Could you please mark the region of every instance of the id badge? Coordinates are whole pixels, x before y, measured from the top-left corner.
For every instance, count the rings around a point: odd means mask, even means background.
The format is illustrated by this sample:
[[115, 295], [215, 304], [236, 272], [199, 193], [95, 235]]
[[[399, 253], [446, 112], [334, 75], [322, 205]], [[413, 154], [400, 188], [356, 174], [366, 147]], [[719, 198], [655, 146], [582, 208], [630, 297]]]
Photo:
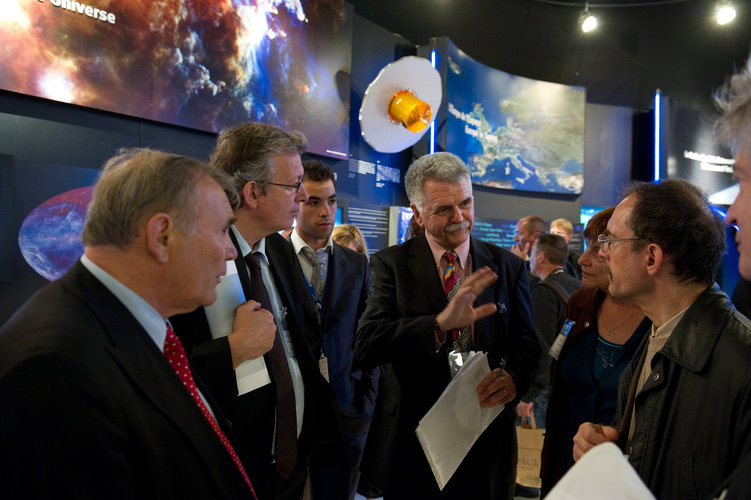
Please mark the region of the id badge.
[[449, 351], [448, 360], [450, 371], [450, 375], [452, 379], [456, 375], [463, 365], [469, 353], [456, 350]]
[[329, 371], [328, 360], [326, 356], [322, 353], [318, 361], [319, 369], [321, 374], [327, 382], [330, 382], [329, 375]]

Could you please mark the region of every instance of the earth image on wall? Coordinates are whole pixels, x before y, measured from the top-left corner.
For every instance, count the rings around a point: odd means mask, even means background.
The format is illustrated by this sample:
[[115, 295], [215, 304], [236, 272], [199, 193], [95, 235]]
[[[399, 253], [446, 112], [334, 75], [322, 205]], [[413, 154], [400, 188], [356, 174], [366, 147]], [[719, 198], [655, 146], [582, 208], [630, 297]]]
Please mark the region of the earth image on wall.
[[80, 258], [84, 250], [80, 237], [86, 215], [87, 208], [92, 199], [93, 185], [68, 191], [49, 199], [30, 212], [23, 222], [19, 232], [19, 247], [26, 262], [39, 274], [51, 282], [58, 279]]
[[585, 129], [585, 93], [583, 88], [535, 80], [513, 75], [484, 65], [470, 58], [449, 41], [446, 80], [447, 93], [446, 150], [456, 154], [467, 162], [474, 184], [506, 189], [573, 194], [581, 193], [584, 180], [583, 170]]

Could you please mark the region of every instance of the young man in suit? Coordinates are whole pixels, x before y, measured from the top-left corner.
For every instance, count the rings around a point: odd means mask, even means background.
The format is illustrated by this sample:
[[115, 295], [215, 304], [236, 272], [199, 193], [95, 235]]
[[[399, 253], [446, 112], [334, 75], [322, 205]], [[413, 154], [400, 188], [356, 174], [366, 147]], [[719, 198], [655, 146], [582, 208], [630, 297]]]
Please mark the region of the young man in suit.
[[308, 200], [301, 202], [296, 227], [288, 238], [294, 248], [300, 264], [299, 272], [293, 273], [301, 289], [307, 290], [303, 299], [306, 315], [306, 337], [321, 371], [330, 383], [335, 393], [343, 426], [345, 441], [344, 451], [335, 463], [327, 466], [311, 467], [311, 486], [313, 497], [330, 500], [354, 499], [360, 474], [359, 468], [376, 399], [379, 373], [379, 368], [364, 369], [354, 361], [353, 342], [358, 320], [364, 309], [370, 283], [370, 269], [366, 256], [334, 243], [331, 238], [337, 211], [337, 199], [332, 170], [322, 162], [311, 160], [304, 162], [303, 185], [308, 195]]
[[[513, 499], [517, 453], [513, 409], [528, 388], [536, 370], [541, 350], [533, 325], [525, 262], [506, 250], [470, 237], [475, 209], [468, 167], [451, 153], [437, 153], [419, 158], [410, 167], [405, 177], [405, 186], [416, 220], [425, 229], [424, 233], [401, 244], [378, 252], [371, 257], [372, 283], [365, 312], [360, 320], [355, 342], [357, 359], [371, 366], [387, 362], [392, 364], [401, 388], [394, 449], [389, 464], [391, 468], [384, 493], [385, 499]], [[465, 352], [469, 350], [487, 351], [492, 371], [477, 387], [478, 405], [483, 408], [502, 404], [506, 407], [474, 444], [444, 489], [440, 491], [415, 432], [417, 425], [450, 382], [449, 351]]]
[[237, 456], [240, 452], [224, 418], [203, 385], [178, 358], [182, 349], [164, 318], [215, 302], [217, 285], [227, 262], [237, 255], [227, 232], [235, 218], [227, 194], [237, 197], [227, 177], [197, 160], [150, 150], [131, 150], [111, 159], [104, 168], [88, 212], [83, 231], [84, 255], [67, 274], [32, 297], [0, 330], [0, 440], [4, 498], [255, 498], [250, 482]]
[[[216, 305], [173, 320], [176, 332], [191, 348], [191, 359], [231, 421], [247, 458], [248, 468], [260, 499], [297, 500], [303, 495], [309, 462], [338, 452], [341, 445], [341, 432], [331, 389], [323, 378], [303, 336], [302, 292], [283, 270], [299, 266], [293, 249], [277, 232], [290, 227], [307, 195], [302, 182], [303, 170], [300, 157], [307, 143], [304, 134], [261, 123], [247, 123], [223, 131], [211, 156], [211, 165], [231, 176], [241, 199], [231, 234], [237, 253], [232, 272], [223, 278]], [[236, 368], [245, 362], [262, 356], [266, 367], [250, 375]], [[217, 314], [231, 317], [229, 331], [223, 331], [221, 322], [210, 322]]]

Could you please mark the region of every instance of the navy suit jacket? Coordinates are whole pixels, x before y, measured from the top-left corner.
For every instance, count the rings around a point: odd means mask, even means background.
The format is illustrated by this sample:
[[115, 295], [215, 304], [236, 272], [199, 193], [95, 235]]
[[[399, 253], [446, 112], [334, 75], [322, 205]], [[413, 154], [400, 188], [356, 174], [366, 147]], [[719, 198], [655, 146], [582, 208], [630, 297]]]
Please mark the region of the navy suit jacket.
[[[270, 490], [268, 466], [272, 459], [271, 454], [275, 425], [276, 398], [273, 373], [267, 360], [272, 383], [239, 396], [227, 337], [212, 340], [204, 309], [200, 307], [196, 312], [171, 318], [175, 331], [183, 342], [195, 368], [205, 381], [230, 421], [245, 453], [247, 470], [261, 498], [266, 498]], [[266, 237], [266, 251], [275, 285], [287, 313], [288, 330], [305, 386], [305, 407], [302, 430], [299, 440], [299, 459], [325, 462], [340, 451], [342, 442], [342, 430], [331, 389], [321, 375], [317, 363], [305, 341], [302, 302], [305, 291], [289, 280], [283, 270], [299, 267], [294, 251], [281, 235], [275, 233]], [[245, 272], [246, 266], [238, 248], [238, 257], [235, 261], [239, 272]]]
[[[344, 420], [345, 430], [355, 433], [365, 432], [373, 415], [380, 371], [377, 367], [364, 368], [354, 360], [354, 337], [357, 327], [358, 320], [364, 311], [370, 284], [370, 269], [367, 256], [334, 243], [328, 263], [327, 294], [323, 325], [319, 324], [313, 300], [309, 292], [304, 293], [303, 301], [306, 325], [306, 338], [316, 359], [321, 357], [321, 348], [327, 357], [331, 384]], [[293, 276], [303, 291], [307, 289], [302, 271], [298, 266]]]
[[437, 400], [450, 380], [448, 353], [451, 349], [450, 339], [436, 352], [433, 322], [437, 314], [447, 306], [447, 300], [425, 234], [378, 252], [371, 257], [372, 283], [366, 310], [360, 320], [355, 342], [355, 355], [368, 366], [391, 362], [401, 387], [398, 413], [395, 424], [397, 436], [390, 461], [391, 471], [385, 488], [392, 498], [508, 498], [512, 497], [515, 476], [516, 446], [513, 407], [527, 390], [535, 374], [541, 349], [533, 326], [526, 266], [522, 260], [502, 248], [471, 238], [470, 249], [474, 270], [488, 265], [500, 278], [477, 297], [475, 304], [495, 303], [498, 307], [497, 313], [474, 323], [474, 349], [487, 352], [491, 368], [498, 366], [502, 357], [506, 359], [506, 370], [515, 381], [517, 396], [479, 438], [444, 490], [439, 494], [436, 482], [415, 434], [417, 424]]
[[[0, 449], [0, 468], [3, 472], [2, 491], [5, 498], [250, 498], [248, 487], [211, 426], [151, 338], [120, 301], [78, 261], [68, 273], [33, 296], [0, 330]], [[232, 432], [198, 377], [195, 381], [208, 399], [223, 430], [232, 441]]]

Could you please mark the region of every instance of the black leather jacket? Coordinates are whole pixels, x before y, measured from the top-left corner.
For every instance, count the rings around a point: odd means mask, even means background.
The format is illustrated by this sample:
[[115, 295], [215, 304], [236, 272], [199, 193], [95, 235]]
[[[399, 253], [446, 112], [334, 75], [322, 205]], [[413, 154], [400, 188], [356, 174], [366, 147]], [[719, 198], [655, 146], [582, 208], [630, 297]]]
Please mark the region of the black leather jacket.
[[751, 324], [747, 318], [738, 313], [726, 295], [714, 284], [701, 294], [689, 308], [662, 349], [653, 358], [651, 376], [636, 397], [636, 414], [634, 437], [629, 445], [624, 445], [627, 438], [630, 415], [624, 415], [631, 379], [638, 376], [639, 361], [649, 339], [647, 335], [632, 363], [621, 376], [616, 424], [621, 432], [622, 445], [636, 471], [658, 499], [706, 499], [736, 467], [740, 460], [751, 448]]

